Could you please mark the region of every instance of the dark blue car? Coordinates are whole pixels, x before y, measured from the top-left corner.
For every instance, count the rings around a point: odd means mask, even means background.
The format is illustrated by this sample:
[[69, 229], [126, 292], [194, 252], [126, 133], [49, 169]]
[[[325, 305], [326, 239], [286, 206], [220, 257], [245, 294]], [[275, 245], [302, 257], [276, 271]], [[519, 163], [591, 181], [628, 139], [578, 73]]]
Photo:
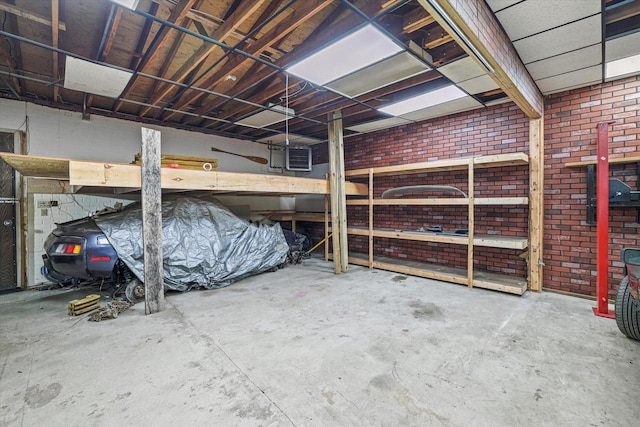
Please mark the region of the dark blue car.
[[91, 281], [102, 279], [113, 279], [114, 269], [118, 260], [118, 255], [103, 233], [92, 218], [87, 217], [56, 225], [58, 226], [46, 239], [44, 247], [46, 253], [43, 257], [45, 268], [44, 273], [52, 281], [62, 283], [70, 282]]

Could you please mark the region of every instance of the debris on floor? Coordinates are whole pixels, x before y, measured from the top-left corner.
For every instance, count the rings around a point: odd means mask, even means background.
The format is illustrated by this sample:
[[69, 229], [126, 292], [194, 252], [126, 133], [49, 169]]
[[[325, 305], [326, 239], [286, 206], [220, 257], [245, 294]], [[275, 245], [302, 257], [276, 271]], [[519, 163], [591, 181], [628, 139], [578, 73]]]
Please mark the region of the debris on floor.
[[113, 301], [108, 303], [107, 303], [105, 307], [101, 308], [96, 312], [90, 314], [88, 320], [91, 321], [99, 322], [104, 319], [114, 319], [118, 317], [118, 315], [127, 310], [134, 304], [126, 301]]
[[91, 294], [82, 299], [71, 300], [68, 304], [68, 312], [69, 316], [75, 316], [100, 308], [99, 300], [101, 295]]

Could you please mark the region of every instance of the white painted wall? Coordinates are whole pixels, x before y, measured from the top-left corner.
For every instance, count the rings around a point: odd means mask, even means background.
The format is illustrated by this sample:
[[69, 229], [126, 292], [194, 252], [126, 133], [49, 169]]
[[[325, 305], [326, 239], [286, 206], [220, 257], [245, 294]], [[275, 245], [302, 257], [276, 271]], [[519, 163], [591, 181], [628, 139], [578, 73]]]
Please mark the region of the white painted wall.
[[[129, 163], [140, 150], [142, 124], [123, 120], [92, 115], [90, 121], [82, 121], [80, 113], [70, 112], [17, 101], [0, 99], [0, 129], [8, 131], [22, 130], [27, 134], [28, 155]], [[112, 206], [118, 199], [77, 195], [73, 197], [66, 195], [35, 195], [29, 198], [27, 234], [27, 284], [32, 286], [43, 281], [40, 271], [43, 241], [55, 227], [55, 222], [63, 222], [84, 216], [108, 205]], [[269, 159], [269, 151], [266, 145], [245, 141], [164, 127], [143, 125], [162, 131], [162, 153], [218, 159], [218, 171], [281, 174], [281, 170], [255, 163], [240, 157], [211, 151], [211, 147], [240, 154], [259, 156]], [[228, 205], [248, 206], [253, 210], [295, 210], [294, 197], [244, 197], [236, 200], [226, 197], [221, 201]], [[60, 203], [59, 207], [50, 208], [45, 215], [37, 206], [37, 202], [55, 200]], [[284, 151], [273, 151], [273, 165], [284, 165]]]

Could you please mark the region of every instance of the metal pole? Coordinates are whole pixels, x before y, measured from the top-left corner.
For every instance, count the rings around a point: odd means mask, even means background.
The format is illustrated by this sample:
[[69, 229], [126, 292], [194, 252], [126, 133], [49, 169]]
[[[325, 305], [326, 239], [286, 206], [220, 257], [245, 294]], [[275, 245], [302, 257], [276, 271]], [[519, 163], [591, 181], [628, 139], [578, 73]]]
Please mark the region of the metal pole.
[[610, 121], [598, 123], [597, 128], [597, 230], [597, 307], [593, 307], [594, 315], [607, 318], [614, 318], [615, 314], [609, 312], [608, 305], [608, 290], [609, 286], [608, 279], [609, 255], [608, 253], [609, 243], [609, 164], [608, 141], [608, 129], [609, 125], [616, 122]]

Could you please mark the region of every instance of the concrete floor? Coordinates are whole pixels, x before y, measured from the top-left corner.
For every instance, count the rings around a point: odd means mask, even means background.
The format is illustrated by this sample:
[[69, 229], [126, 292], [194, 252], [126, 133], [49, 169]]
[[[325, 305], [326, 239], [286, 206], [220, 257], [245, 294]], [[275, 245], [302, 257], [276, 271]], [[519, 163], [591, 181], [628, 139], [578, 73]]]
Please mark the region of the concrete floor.
[[548, 293], [519, 297], [352, 266], [348, 274], [334, 276], [331, 264], [313, 258], [301, 265], [253, 277], [221, 290], [170, 294], [166, 312], [146, 317], [141, 303], [115, 320], [96, 323], [66, 316], [67, 301], [90, 292], [42, 291], [0, 296], [0, 426], [216, 425], [423, 426], [637, 426], [640, 418], [640, 344], [619, 334], [614, 321], [593, 316], [590, 301]]

